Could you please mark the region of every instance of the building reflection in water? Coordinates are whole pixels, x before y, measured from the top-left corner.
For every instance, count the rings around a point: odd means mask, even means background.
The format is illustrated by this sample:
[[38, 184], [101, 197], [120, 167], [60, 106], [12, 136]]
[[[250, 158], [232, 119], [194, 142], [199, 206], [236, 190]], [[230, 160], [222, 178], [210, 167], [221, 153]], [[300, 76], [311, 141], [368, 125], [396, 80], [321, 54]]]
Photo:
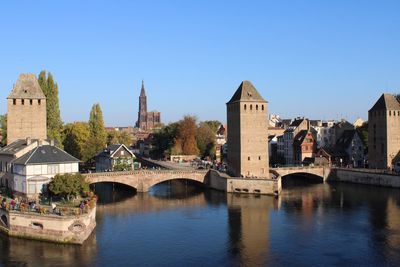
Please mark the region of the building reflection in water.
[[279, 209], [279, 199], [269, 196], [240, 195], [238, 194], [227, 194], [228, 221], [229, 225], [229, 236], [230, 242], [229, 251], [233, 257], [243, 265], [254, 266], [264, 265], [267, 263], [270, 243], [269, 239], [270, 223], [269, 217], [270, 215], [270, 209]]

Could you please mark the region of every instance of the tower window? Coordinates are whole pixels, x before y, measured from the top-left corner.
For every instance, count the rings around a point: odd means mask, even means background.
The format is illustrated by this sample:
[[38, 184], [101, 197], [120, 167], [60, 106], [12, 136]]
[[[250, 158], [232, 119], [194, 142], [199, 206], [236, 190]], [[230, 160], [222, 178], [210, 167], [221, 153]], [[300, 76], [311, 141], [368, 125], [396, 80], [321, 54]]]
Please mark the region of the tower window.
[[13, 105], [16, 105], [16, 99], [13, 99]]
[[250, 157], [248, 157], [248, 161], [250, 161]]
[[24, 105], [24, 99], [21, 99], [21, 104]]
[[252, 110], [252, 105], [250, 105], [250, 110]]
[[256, 105], [256, 109], [258, 112], [258, 105]]
[[247, 105], [245, 103], [244, 108], [245, 111], [247, 109]]
[[33, 100], [31, 98], [29, 102], [30, 102], [30, 106], [31, 105], [33, 104]]
[[391, 111], [389, 111], [389, 116], [391, 116]]
[[38, 99], [38, 105], [41, 105], [41, 99]]
[[262, 105], [262, 109], [264, 112], [264, 105]]
[[258, 160], [261, 160], [261, 156], [257, 157], [260, 159]]

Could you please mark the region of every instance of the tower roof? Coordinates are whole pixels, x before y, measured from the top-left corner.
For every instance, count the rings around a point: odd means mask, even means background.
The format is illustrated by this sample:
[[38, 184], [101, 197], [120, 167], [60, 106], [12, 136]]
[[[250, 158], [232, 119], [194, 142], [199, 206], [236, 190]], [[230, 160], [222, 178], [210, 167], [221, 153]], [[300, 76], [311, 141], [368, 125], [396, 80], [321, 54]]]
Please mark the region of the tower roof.
[[146, 96], [145, 91], [144, 85], [144, 81], [142, 80], [141, 92], [140, 95], [141, 97]]
[[244, 80], [246, 81], [242, 81], [242, 82], [230, 100], [227, 104], [228, 104], [239, 101], [251, 101], [262, 102], [266, 102], [253, 85], [250, 81]]
[[19, 78], [14, 86], [12, 91], [8, 97], [9, 99], [20, 98], [46, 99], [44, 98], [46, 98], [39, 84], [35, 74], [30, 73], [26, 73], [24, 74], [20, 74]]
[[392, 94], [384, 93], [378, 100], [375, 104], [370, 110], [370, 111], [383, 110], [400, 110], [400, 104], [397, 100]]

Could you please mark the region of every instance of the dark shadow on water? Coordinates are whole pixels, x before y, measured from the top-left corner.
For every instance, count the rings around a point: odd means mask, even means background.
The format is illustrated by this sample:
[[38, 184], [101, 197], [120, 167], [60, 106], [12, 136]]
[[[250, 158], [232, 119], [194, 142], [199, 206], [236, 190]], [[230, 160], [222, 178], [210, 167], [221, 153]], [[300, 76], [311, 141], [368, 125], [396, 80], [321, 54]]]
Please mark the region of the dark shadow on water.
[[119, 202], [123, 201], [136, 195], [137, 194], [136, 189], [133, 188], [123, 184], [115, 183], [99, 183], [91, 185], [91, 188], [95, 193], [98, 197], [98, 204], [100, 205], [112, 203]]
[[290, 175], [284, 176], [282, 178], [282, 188], [285, 189], [290, 189], [298, 187], [303, 187], [312, 186], [316, 184], [320, 184], [324, 182], [323, 181], [321, 177], [313, 175], [305, 174], [304, 175], [300, 174], [292, 174], [294, 175]]
[[150, 188], [149, 194], [154, 197], [162, 199], [183, 199], [199, 195], [205, 192], [204, 186], [200, 183], [195, 181], [184, 179], [174, 179], [176, 180], [171, 180], [163, 182], [154, 186]]

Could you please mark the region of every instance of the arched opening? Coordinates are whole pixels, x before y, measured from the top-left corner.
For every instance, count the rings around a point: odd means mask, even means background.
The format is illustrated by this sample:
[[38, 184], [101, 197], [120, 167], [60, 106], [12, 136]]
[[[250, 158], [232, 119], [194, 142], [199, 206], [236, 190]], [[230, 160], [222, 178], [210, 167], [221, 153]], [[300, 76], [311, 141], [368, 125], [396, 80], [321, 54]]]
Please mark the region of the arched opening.
[[8, 227], [8, 220], [6, 215], [2, 215], [0, 220], [3, 225], [3, 226]]
[[153, 196], [158, 198], [162, 198], [181, 199], [192, 197], [200, 194], [204, 192], [204, 184], [195, 180], [182, 178], [180, 179], [173, 179], [161, 182], [154, 185], [150, 188], [149, 193]]
[[294, 173], [288, 175], [282, 176], [282, 188], [304, 187], [312, 186], [316, 184], [320, 184], [323, 183], [323, 177], [316, 175], [308, 173]]
[[136, 188], [121, 183], [105, 182], [101, 182], [97, 183], [94, 183], [90, 185], [91, 190], [95, 192], [98, 197], [98, 204], [106, 204], [118, 202], [134, 196], [137, 194]]

